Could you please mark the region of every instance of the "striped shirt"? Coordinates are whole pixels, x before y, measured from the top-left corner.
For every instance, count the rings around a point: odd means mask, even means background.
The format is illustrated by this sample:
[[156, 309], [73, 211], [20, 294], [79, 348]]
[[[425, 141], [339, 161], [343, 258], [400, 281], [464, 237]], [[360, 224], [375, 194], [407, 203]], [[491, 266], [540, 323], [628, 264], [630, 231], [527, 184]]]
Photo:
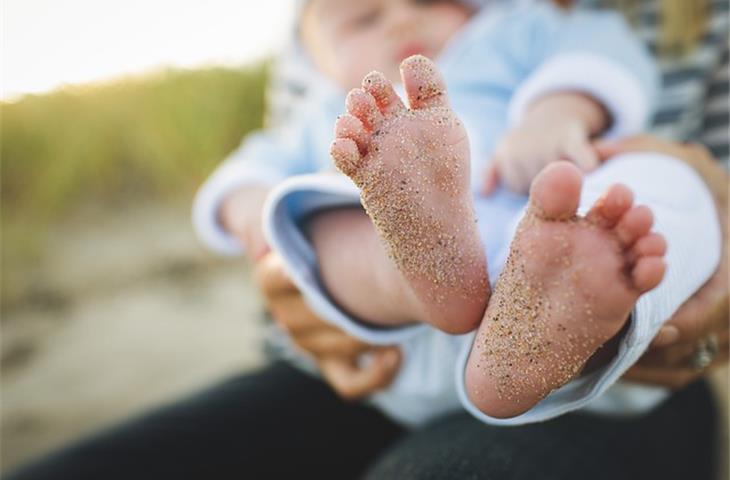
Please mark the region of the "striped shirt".
[[667, 139], [704, 143], [727, 170], [730, 136], [728, 129], [730, 121], [728, 88], [730, 17], [730, 3], [726, 0], [709, 0], [706, 30], [695, 49], [682, 57], [658, 53], [658, 39], [660, 32], [660, 1], [638, 1], [636, 18], [632, 25], [639, 36], [654, 55], [662, 75], [662, 87], [650, 132]]

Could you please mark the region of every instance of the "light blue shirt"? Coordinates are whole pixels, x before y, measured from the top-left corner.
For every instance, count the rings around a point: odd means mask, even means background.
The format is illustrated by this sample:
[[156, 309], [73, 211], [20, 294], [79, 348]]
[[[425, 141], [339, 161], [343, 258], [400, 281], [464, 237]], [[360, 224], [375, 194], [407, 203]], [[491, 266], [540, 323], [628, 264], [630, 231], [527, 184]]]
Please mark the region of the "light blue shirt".
[[[632, 34], [621, 16], [613, 12], [561, 10], [546, 2], [516, 6], [501, 4], [484, 8], [454, 37], [436, 61], [446, 80], [452, 106], [467, 128], [471, 142], [472, 184], [476, 193], [481, 175], [497, 142], [511, 126], [517, 123], [530, 102], [551, 91], [579, 90], [588, 93], [603, 104], [613, 119], [608, 135], [626, 135], [643, 130], [650, 115], [658, 84], [657, 75], [648, 53]], [[248, 184], [275, 185], [292, 176], [333, 170], [329, 151], [335, 118], [344, 111], [345, 92], [311, 71], [313, 88], [302, 105], [294, 111], [291, 119], [279, 129], [253, 134], [217, 170], [200, 190], [194, 208], [194, 221], [201, 237], [211, 247], [223, 253], [236, 254], [241, 252], [240, 244], [217, 224], [217, 212], [221, 201], [230, 191]], [[367, 341], [378, 343], [400, 342], [408, 359], [391, 389], [375, 396], [374, 401], [389, 414], [407, 423], [419, 423], [460, 404], [453, 383], [453, 366], [468, 336], [454, 337], [435, 331], [416, 337], [415, 330], [423, 331], [422, 326], [383, 332], [344, 320], [337, 325]], [[497, 279], [513, 224], [528, 199], [502, 189], [488, 198], [478, 197], [475, 203], [480, 230], [490, 268], [490, 278]], [[300, 203], [291, 207], [301, 212], [310, 206]], [[304, 197], [293, 196], [286, 201], [296, 203]]]
[[[529, 101], [551, 90], [577, 89], [590, 93], [605, 105], [615, 119], [610, 134], [619, 135], [641, 131], [649, 117], [658, 86], [658, 77], [650, 57], [618, 13], [606, 11], [565, 11], [543, 2], [534, 5], [485, 7], [469, 21], [447, 46], [437, 60], [447, 83], [450, 99], [454, 109], [467, 127], [471, 143], [473, 184], [475, 188], [497, 142], [512, 123], [516, 122]], [[240, 253], [240, 245], [218, 227], [216, 217], [218, 206], [224, 195], [233, 189], [248, 183], [275, 184], [290, 176], [332, 170], [329, 152], [335, 118], [344, 111], [345, 92], [310, 68], [312, 89], [288, 122], [274, 130], [258, 132], [247, 137], [201, 189], [194, 210], [195, 222], [204, 241], [216, 250], [226, 253]], [[493, 197], [495, 215], [501, 215], [503, 202], [510, 211], [525, 200], [521, 197], [505, 194]]]

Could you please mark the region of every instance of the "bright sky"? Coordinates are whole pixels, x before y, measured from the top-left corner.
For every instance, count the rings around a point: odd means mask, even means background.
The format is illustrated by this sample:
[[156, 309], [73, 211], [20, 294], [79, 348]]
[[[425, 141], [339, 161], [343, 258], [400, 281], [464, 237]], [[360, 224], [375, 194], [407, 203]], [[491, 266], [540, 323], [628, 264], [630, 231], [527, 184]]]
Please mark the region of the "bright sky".
[[216, 64], [237, 65], [263, 57], [284, 45], [290, 30], [293, 0], [2, 0], [2, 56], [0, 96], [4, 101], [26, 93], [37, 93], [51, 90], [65, 84], [75, 84], [107, 79], [122, 75], [138, 73], [166, 66], [191, 67]]

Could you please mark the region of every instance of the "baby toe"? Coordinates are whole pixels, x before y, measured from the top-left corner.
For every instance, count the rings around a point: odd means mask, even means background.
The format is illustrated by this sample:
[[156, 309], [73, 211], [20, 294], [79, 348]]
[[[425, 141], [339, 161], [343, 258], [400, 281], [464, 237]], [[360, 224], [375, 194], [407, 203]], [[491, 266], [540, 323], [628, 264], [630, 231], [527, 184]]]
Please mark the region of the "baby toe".
[[379, 109], [373, 96], [362, 89], [357, 88], [350, 91], [346, 100], [346, 107], [349, 113], [360, 120], [365, 128], [370, 131], [376, 129], [382, 121], [383, 117]]
[[643, 206], [636, 206], [627, 211], [620, 219], [614, 229], [615, 232], [624, 246], [628, 247], [633, 245], [639, 238], [648, 234], [653, 224], [654, 217], [649, 207]]
[[550, 164], [541, 171], [533, 181], [530, 190], [530, 202], [539, 216], [548, 219], [562, 219], [569, 218], [575, 215], [579, 203], [582, 184], [582, 175], [575, 165], [563, 161]]
[[665, 255], [667, 248], [667, 243], [663, 236], [653, 232], [641, 237], [636, 241], [631, 249], [631, 258], [633, 263], [640, 258], [646, 256], [654, 256], [661, 257]]
[[662, 279], [666, 270], [666, 264], [662, 258], [654, 256], [649, 256], [645, 257], [641, 257], [636, 263], [631, 273], [631, 278], [636, 289], [643, 293], [648, 291], [658, 286]]
[[330, 150], [330, 154], [337, 168], [346, 175], [351, 177], [356, 174], [359, 169], [362, 162], [362, 157], [355, 142], [349, 138], [336, 138], [331, 145]]
[[626, 186], [619, 184], [615, 184], [608, 189], [603, 195], [594, 205], [588, 213], [587, 218], [592, 222], [604, 228], [613, 228], [621, 218], [630, 208], [633, 202], [633, 192]]
[[414, 55], [406, 59], [402, 62], [400, 67], [402, 80], [404, 85], [409, 104], [412, 109], [420, 109], [440, 106], [448, 107], [448, 100], [446, 94], [446, 86], [445, 81], [433, 62], [425, 56], [419, 55]]
[[369, 136], [360, 120], [356, 117], [349, 114], [345, 114], [338, 117], [335, 123], [335, 138], [347, 138], [353, 140], [356, 144], [361, 154], [366, 154], [369, 141]]
[[390, 81], [389, 82], [381, 72], [373, 71], [364, 78], [362, 84], [362, 88], [367, 92], [373, 96], [378, 107], [384, 115], [391, 115], [404, 110], [405, 106], [400, 98], [396, 93]]

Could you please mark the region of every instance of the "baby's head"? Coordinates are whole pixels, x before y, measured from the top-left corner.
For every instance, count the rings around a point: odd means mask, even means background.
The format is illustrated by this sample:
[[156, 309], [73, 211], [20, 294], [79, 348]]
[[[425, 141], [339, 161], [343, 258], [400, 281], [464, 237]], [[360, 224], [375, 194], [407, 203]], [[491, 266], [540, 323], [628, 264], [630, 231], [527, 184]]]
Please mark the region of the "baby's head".
[[466, 22], [473, 11], [465, 2], [441, 0], [309, 0], [303, 9], [300, 24], [300, 35], [305, 48], [318, 69], [342, 88], [347, 89], [359, 86], [363, 77], [372, 70], [380, 70], [392, 81], [399, 81], [399, 64], [404, 58], [416, 54], [422, 54], [432, 58], [438, 54], [450, 39]]

